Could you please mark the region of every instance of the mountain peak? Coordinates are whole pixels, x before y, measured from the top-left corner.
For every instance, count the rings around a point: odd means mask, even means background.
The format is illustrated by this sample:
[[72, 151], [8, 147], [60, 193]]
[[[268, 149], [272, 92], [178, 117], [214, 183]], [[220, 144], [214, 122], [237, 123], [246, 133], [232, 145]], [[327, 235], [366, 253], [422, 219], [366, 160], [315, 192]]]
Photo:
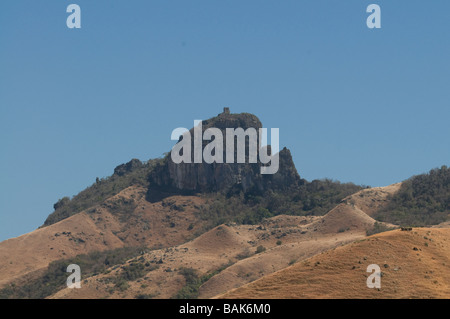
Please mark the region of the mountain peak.
[[[174, 162], [170, 153], [161, 164], [152, 171], [149, 177], [150, 186], [149, 195], [149, 200], [159, 200], [164, 192], [167, 196], [175, 193], [189, 193], [219, 191], [241, 190], [245, 193], [251, 191], [260, 194], [270, 189], [275, 190], [298, 186], [302, 183], [293, 162], [290, 151], [284, 147], [279, 153], [279, 169], [275, 174], [267, 175], [261, 174], [260, 169], [264, 164], [259, 159], [255, 162], [249, 162], [249, 145], [250, 135], [245, 138], [245, 163], [232, 162], [214, 163], [194, 163], [194, 161], [177, 163]], [[230, 113], [229, 108], [224, 108], [223, 112], [212, 118], [202, 121], [201, 130], [202, 136], [208, 128], [217, 128], [222, 132], [224, 160], [227, 141], [227, 129], [242, 129], [246, 131], [253, 128], [256, 133], [256, 144], [260, 147], [258, 131], [263, 127], [257, 116], [249, 113], [240, 113], [236, 114]], [[209, 140], [202, 139], [202, 152], [208, 144]], [[233, 141], [234, 158], [236, 159], [237, 147]], [[190, 128], [189, 133], [194, 136], [194, 128]], [[271, 147], [267, 145], [267, 152], [271, 154]], [[191, 137], [191, 146], [194, 147], [194, 139]], [[264, 147], [258, 151], [266, 150]], [[237, 136], [233, 136], [236, 141]]]

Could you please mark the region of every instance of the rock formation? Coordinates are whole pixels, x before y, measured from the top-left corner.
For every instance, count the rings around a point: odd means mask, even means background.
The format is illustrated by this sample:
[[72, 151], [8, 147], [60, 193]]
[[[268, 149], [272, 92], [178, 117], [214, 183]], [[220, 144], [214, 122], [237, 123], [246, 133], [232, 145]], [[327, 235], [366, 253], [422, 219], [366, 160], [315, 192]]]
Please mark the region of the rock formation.
[[[261, 162], [253, 163], [248, 163], [248, 140], [246, 146], [246, 163], [183, 163], [177, 164], [173, 162], [169, 153], [162, 163], [151, 172], [149, 177], [150, 187], [149, 192], [150, 198], [157, 193], [164, 192], [168, 194], [175, 193], [186, 193], [207, 192], [241, 190], [245, 193], [250, 191], [261, 194], [267, 190], [281, 190], [297, 186], [303, 183], [295, 168], [290, 151], [284, 147], [279, 153], [279, 171], [272, 175], [264, 175], [260, 173]], [[223, 113], [202, 123], [202, 131], [213, 127], [222, 130], [224, 146], [225, 151], [226, 136], [225, 132], [226, 128], [240, 128], [244, 129], [253, 128], [257, 130], [262, 127], [260, 120], [254, 115], [248, 113], [232, 114], [226, 108]], [[207, 144], [211, 141], [203, 141], [203, 149]], [[189, 131], [193, 136], [193, 128]]]
[[114, 170], [114, 174], [120, 176], [122, 176], [134, 170], [143, 166], [143, 163], [139, 160], [137, 159], [133, 159], [127, 163], [117, 166]]

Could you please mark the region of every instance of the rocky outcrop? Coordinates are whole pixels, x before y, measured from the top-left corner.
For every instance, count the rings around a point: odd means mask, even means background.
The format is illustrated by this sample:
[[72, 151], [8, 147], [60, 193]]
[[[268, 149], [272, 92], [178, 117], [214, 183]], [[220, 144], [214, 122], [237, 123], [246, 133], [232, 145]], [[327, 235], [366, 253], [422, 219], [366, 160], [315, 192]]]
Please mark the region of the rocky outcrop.
[[[290, 151], [284, 147], [279, 153], [279, 171], [273, 175], [261, 174], [260, 168], [263, 164], [258, 159], [258, 163], [248, 163], [248, 142], [246, 148], [246, 163], [181, 163], [177, 164], [172, 161], [170, 154], [166, 157], [164, 161], [151, 172], [149, 177], [150, 187], [149, 194], [161, 192], [172, 193], [185, 193], [227, 191], [231, 190], [261, 193], [267, 190], [281, 190], [297, 186], [303, 183], [298, 174], [292, 159]], [[225, 111], [216, 117], [203, 122], [202, 130], [212, 127], [220, 129], [223, 134], [224, 151], [226, 142], [226, 128], [241, 128], [245, 130], [252, 127], [257, 130], [262, 127], [260, 120], [254, 115], [246, 113], [234, 114]], [[207, 144], [211, 141], [203, 141], [203, 149]], [[191, 136], [193, 136], [193, 129], [191, 129]]]
[[142, 167], [144, 165], [143, 164], [140, 160], [136, 159], [133, 159], [127, 163], [117, 166], [114, 170], [114, 175], [122, 176], [135, 170]]

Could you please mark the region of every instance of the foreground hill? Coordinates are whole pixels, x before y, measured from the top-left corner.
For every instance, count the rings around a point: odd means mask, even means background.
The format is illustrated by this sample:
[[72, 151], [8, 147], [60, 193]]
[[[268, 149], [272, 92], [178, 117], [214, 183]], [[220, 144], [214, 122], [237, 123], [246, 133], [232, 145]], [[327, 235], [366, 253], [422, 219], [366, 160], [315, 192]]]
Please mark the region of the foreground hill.
[[[370, 237], [318, 255], [242, 287], [218, 296], [220, 298], [397, 298], [450, 298], [450, 228], [415, 228], [411, 231], [404, 231], [396, 230], [378, 234]], [[366, 285], [366, 280], [369, 274], [366, 270], [369, 264], [377, 264], [382, 268], [381, 289], [369, 289]]]
[[1, 242], [0, 247], [0, 287], [10, 282], [23, 278], [29, 281], [32, 274], [39, 275], [46, 269], [51, 262], [97, 251], [111, 250], [123, 247], [144, 247], [157, 248], [168, 247], [182, 243], [192, 238], [204, 223], [194, 216], [194, 211], [205, 202], [202, 198], [189, 196], [175, 196], [167, 199], [163, 202], [150, 203], [145, 200], [146, 190], [141, 187], [135, 186], [126, 189], [102, 203], [49, 226], [41, 228], [27, 234]]
[[[365, 238], [367, 233], [372, 231], [376, 222], [352, 202], [345, 200], [324, 216], [291, 216], [281, 215], [267, 219], [258, 225], [242, 225], [232, 224], [220, 225], [187, 243], [165, 249], [155, 250], [140, 255], [86, 279], [82, 289], [64, 289], [54, 294], [51, 298], [133, 298], [140, 297], [163, 298], [208, 298], [246, 284], [287, 267], [293, 263], [301, 261], [328, 250]], [[377, 188], [365, 195], [368, 190], [361, 191], [357, 198], [364, 198], [381, 206], [385, 201], [372, 201], [369, 197], [379, 198], [395, 191], [397, 187]], [[129, 276], [131, 268], [133, 275]]]
[[[188, 243], [166, 249], [152, 251], [131, 259], [118, 266], [111, 267], [101, 274], [86, 279], [82, 289], [64, 289], [51, 297], [54, 298], [135, 298], [141, 296], [156, 298], [208, 298], [233, 288], [238, 287], [278, 270], [288, 267], [290, 263], [310, 257], [322, 252], [364, 237], [367, 229], [360, 229], [343, 233], [325, 234], [314, 230], [314, 224], [319, 218], [278, 216], [261, 225], [244, 226], [234, 225], [221, 225]], [[130, 277], [128, 272], [131, 268], [140, 270]]]

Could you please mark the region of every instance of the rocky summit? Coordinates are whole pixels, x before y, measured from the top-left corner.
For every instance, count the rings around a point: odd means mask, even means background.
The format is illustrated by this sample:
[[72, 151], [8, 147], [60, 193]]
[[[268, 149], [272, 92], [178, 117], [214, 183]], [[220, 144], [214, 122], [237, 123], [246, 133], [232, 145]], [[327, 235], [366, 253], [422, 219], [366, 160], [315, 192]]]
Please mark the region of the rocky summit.
[[[149, 193], [150, 199], [157, 194], [164, 192], [168, 194], [177, 193], [185, 193], [227, 191], [233, 190], [247, 192], [263, 193], [268, 190], [281, 190], [303, 184], [293, 162], [291, 154], [287, 148], [283, 148], [279, 153], [279, 169], [277, 173], [264, 175], [260, 173], [260, 167], [264, 164], [258, 159], [256, 163], [249, 163], [248, 141], [246, 139], [246, 159], [245, 163], [180, 163], [174, 163], [169, 153], [166, 157], [149, 175], [150, 189]], [[230, 128], [234, 129], [241, 128], [245, 130], [253, 127], [258, 131], [262, 126], [261, 122], [255, 115], [247, 113], [231, 114], [226, 107], [224, 112], [212, 118], [202, 122], [202, 133], [209, 128], [217, 128], [222, 131], [224, 137], [223, 142], [225, 151], [226, 137], [225, 129]], [[203, 140], [202, 149], [208, 144]], [[192, 135], [194, 129], [189, 130]]]

